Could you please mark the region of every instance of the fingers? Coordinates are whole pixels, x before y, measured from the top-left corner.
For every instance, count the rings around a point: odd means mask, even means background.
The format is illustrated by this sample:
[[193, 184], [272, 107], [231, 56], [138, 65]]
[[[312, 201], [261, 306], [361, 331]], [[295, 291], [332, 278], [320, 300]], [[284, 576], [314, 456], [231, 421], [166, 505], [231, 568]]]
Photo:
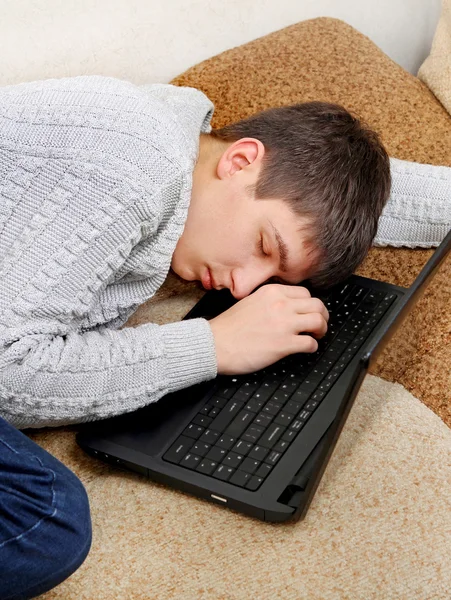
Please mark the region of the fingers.
[[306, 298], [298, 300], [293, 303], [293, 308], [296, 313], [301, 314], [306, 314], [310, 313], [319, 314], [323, 317], [326, 322], [328, 322], [330, 317], [329, 313], [322, 301], [317, 298]]
[[309, 335], [297, 335], [293, 337], [293, 344], [292, 348], [291, 353], [315, 353], [318, 349], [318, 342], [314, 338]]
[[[308, 298], [312, 297], [310, 293], [305, 287], [296, 285], [276, 284], [268, 284], [259, 289], [263, 290], [266, 288], [268, 292], [271, 291], [282, 293], [284, 295], [288, 298], [297, 299]], [[269, 289], [272, 288], [272, 290]]]
[[329, 314], [323, 302], [318, 298], [312, 298], [310, 292], [304, 287], [295, 285], [273, 284], [269, 284], [259, 289], [265, 291], [274, 297], [280, 297], [298, 301], [295, 308], [296, 312], [302, 313], [309, 312], [320, 312], [328, 322], [329, 318]]
[[297, 317], [293, 323], [294, 328], [294, 332], [297, 334], [306, 332], [312, 335], [317, 338], [322, 338], [327, 332], [328, 327], [327, 322], [322, 315], [317, 313], [311, 314], [304, 314]]

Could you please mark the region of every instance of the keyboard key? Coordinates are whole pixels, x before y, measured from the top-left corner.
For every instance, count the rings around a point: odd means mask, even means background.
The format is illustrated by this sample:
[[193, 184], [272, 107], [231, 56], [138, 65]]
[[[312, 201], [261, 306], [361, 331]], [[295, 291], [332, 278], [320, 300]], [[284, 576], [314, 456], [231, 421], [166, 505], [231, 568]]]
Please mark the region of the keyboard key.
[[269, 400], [265, 406], [264, 405], [263, 412], [268, 414], [272, 416], [274, 416], [279, 412], [283, 405], [282, 403], [277, 403]]
[[231, 398], [227, 403], [218, 415], [212, 422], [210, 425], [210, 429], [218, 431], [222, 433], [227, 427], [244, 406], [244, 402], [239, 402]]
[[187, 437], [191, 437], [193, 439], [198, 439], [202, 434], [205, 430], [205, 428], [201, 426], [190, 423], [181, 434]]
[[308, 376], [308, 379], [313, 382], [319, 383], [324, 377], [326, 373], [326, 370], [324, 370], [320, 367], [315, 367], [317, 368], [312, 369]]
[[359, 333], [366, 339], [369, 335], [369, 333], [373, 330], [374, 326], [373, 324], [367, 324], [366, 326], [361, 329]]
[[291, 381], [288, 377], [281, 386], [280, 389], [281, 391], [286, 392], [289, 396], [297, 389], [298, 385], [297, 381]]
[[241, 403], [244, 403], [248, 401], [252, 395], [252, 394], [242, 388], [241, 388], [237, 390], [233, 396], [233, 399]]
[[211, 475], [212, 473], [216, 468], [218, 463], [207, 459], [205, 459], [201, 461], [196, 470], [202, 473], [207, 475]]
[[263, 405], [272, 395], [276, 391], [278, 383], [272, 383], [266, 382], [259, 386], [259, 387], [256, 391], [250, 400], [251, 404], [254, 400], [261, 401]]
[[[354, 354], [349, 347], [343, 354], [340, 358], [340, 362], [342, 360], [348, 365], [352, 359], [354, 355]], [[331, 374], [340, 373], [337, 371], [334, 372], [332, 369]]]
[[293, 391], [299, 387], [299, 386], [305, 378], [307, 374], [308, 370], [307, 366], [304, 373], [294, 372], [290, 372], [289, 377], [285, 380], [286, 384], [288, 382], [293, 385]]
[[218, 463], [222, 462], [223, 458], [228, 454], [228, 450], [217, 446], [212, 446], [214, 447], [211, 447], [205, 458], [214, 461]]
[[191, 448], [191, 452], [198, 455], [202, 457], [204, 457], [210, 449], [211, 445], [200, 442], [196, 442]]
[[253, 491], [257, 490], [259, 487], [263, 482], [263, 478], [256, 476], [255, 476], [250, 479], [246, 486], [246, 489]]
[[306, 404], [304, 407], [305, 410], [312, 411], [319, 405], [320, 401], [321, 400], [316, 400], [310, 399]]
[[259, 440], [259, 444], [271, 449], [279, 439], [285, 431], [286, 428], [280, 425], [273, 423], [264, 433]]
[[235, 452], [239, 454], [246, 455], [247, 455], [249, 451], [253, 448], [253, 444], [242, 440], [238, 440], [232, 449]]
[[269, 453], [269, 449], [264, 447], [260, 445], [256, 445], [250, 452], [248, 456], [252, 459], [259, 461], [263, 461], [263, 460], [267, 455]]
[[324, 356], [334, 361], [337, 360], [342, 353], [343, 351], [343, 347], [330, 346], [326, 351], [325, 350]]
[[228, 435], [225, 434], [220, 437], [216, 443], [216, 446], [229, 450], [234, 444], [236, 440], [237, 439]]
[[244, 455], [240, 455], [233, 452], [229, 452], [229, 453], [224, 459], [221, 464], [235, 468], [239, 466], [242, 462], [244, 459]]
[[242, 410], [229, 425], [225, 431], [225, 433], [234, 438], [239, 438], [241, 435], [253, 421], [255, 417], [255, 413], [244, 410]]
[[333, 384], [334, 382], [333, 380], [329, 380], [327, 381], [323, 381], [320, 385], [318, 389], [318, 391], [325, 392], [327, 392]]
[[305, 424], [305, 420], [297, 418], [296, 418], [290, 426], [289, 429], [294, 430], [296, 433], [302, 429], [302, 428]]
[[385, 294], [381, 292], [370, 291], [365, 297], [361, 305], [369, 306], [374, 306], [378, 304], [384, 298]]
[[257, 398], [254, 394], [254, 397], [246, 404], [245, 409], [245, 410], [250, 411], [256, 413], [261, 411], [267, 400], [264, 400], [260, 398]]
[[216, 440], [219, 438], [220, 434], [219, 432], [213, 431], [211, 429], [207, 429], [202, 435], [199, 439], [200, 442], [202, 442], [210, 444], [215, 444]]
[[[328, 383], [329, 381], [332, 385], [333, 384], [340, 374], [346, 367], [349, 362], [350, 361], [342, 361], [344, 362], [339, 364], [344, 365], [340, 369], [334, 370], [331, 371], [327, 376], [323, 382], [324, 383]], [[321, 388], [322, 383], [319, 387]]]
[[264, 430], [262, 427], [252, 425], [248, 429], [242, 436], [242, 439], [249, 442], [256, 443], [262, 434]]
[[266, 457], [264, 462], [273, 465], [275, 465], [282, 455], [283, 454], [279, 452], [272, 450], [274, 451], [271, 451], [267, 457]]
[[296, 436], [298, 432], [302, 427], [304, 422], [298, 421], [299, 425], [300, 424], [298, 428], [297, 429], [293, 428], [293, 424], [288, 428], [282, 436], [282, 440], [287, 442], [290, 443], [293, 441]]
[[218, 415], [221, 409], [219, 407], [215, 406], [213, 407], [209, 407], [211, 408], [209, 412], [208, 411], [208, 416], [212, 418], [213, 418]]
[[360, 286], [355, 286], [354, 288], [349, 295], [348, 299], [346, 300], [360, 303], [365, 296], [368, 290]]
[[227, 399], [216, 396], [212, 396], [209, 400], [208, 403], [209, 405], [214, 406], [221, 408], [223, 408], [227, 403]]
[[274, 423], [281, 425], [285, 427], [289, 425], [292, 421], [295, 415], [288, 412], [284, 411], [275, 416]]
[[[284, 412], [286, 412], [295, 415], [300, 411], [305, 402], [295, 402], [291, 399], [284, 407]], [[306, 402], [310, 397], [310, 395], [307, 395]]]
[[346, 353], [344, 353], [337, 362], [335, 366], [333, 368], [331, 372], [327, 377], [330, 378], [327, 380], [333, 379], [340, 373], [345, 369], [348, 364], [349, 360], [345, 360], [349, 357], [349, 353], [346, 357]]
[[350, 343], [350, 340], [346, 339], [345, 337], [341, 337], [341, 331], [335, 339], [333, 345], [344, 350]]
[[216, 471], [213, 472], [213, 477], [214, 477], [223, 481], [227, 481], [235, 471], [235, 469], [228, 467], [224, 465], [219, 465], [216, 470]]
[[303, 386], [301, 384], [301, 387], [297, 389], [291, 397], [287, 405], [291, 402], [298, 402], [302, 405], [309, 399], [312, 393], [312, 392], [304, 390]]
[[198, 414], [199, 415], [196, 415], [192, 421], [192, 424], [200, 425], [201, 426], [207, 428], [211, 423], [213, 419], [207, 416]]
[[226, 381], [221, 384], [215, 391], [215, 395], [226, 399], [230, 399], [237, 390], [239, 385], [235, 384], [231, 384], [231, 382]]
[[264, 479], [272, 470], [272, 465], [266, 463], [262, 463], [255, 473], [255, 475]]
[[265, 429], [269, 426], [273, 419], [272, 415], [261, 412], [260, 414], [256, 416], [253, 423], [264, 428]]
[[196, 469], [202, 460], [202, 457], [199, 456], [191, 453], [188, 453], [181, 461], [179, 464], [184, 467], [191, 469]]
[[[310, 375], [302, 384], [302, 390], [306, 392], [310, 392], [310, 393], [314, 391], [318, 385], [319, 382], [315, 380], [310, 379]], [[295, 393], [293, 396], [295, 397]]]
[[259, 387], [260, 383], [260, 378], [252, 378], [252, 380], [246, 382], [239, 388], [242, 392], [246, 393], [248, 397], [251, 397], [256, 391]]
[[[313, 394], [310, 399], [316, 401], [321, 401], [324, 396], [326, 395], [327, 391], [328, 390], [321, 390], [317, 389]], [[304, 407], [306, 406], [305, 404]]]
[[167, 461], [172, 463], [179, 464], [182, 459], [187, 453], [191, 448], [193, 444], [193, 439], [188, 437], [180, 436], [172, 446], [171, 446], [165, 454], [163, 458]]
[[354, 356], [357, 352], [361, 345], [361, 342], [356, 342], [354, 341], [352, 345], [348, 348], [349, 352], [353, 354], [351, 355]]
[[248, 458], [246, 458], [242, 463], [240, 467], [240, 469], [249, 473], [252, 474], [256, 471], [259, 466], [261, 461], [256, 460]]
[[311, 411], [310, 411], [303, 409], [299, 414], [297, 418], [300, 420], [306, 421], [311, 415]]
[[238, 486], [245, 487], [246, 483], [252, 478], [252, 475], [243, 471], [239, 469], [232, 475], [228, 483], [232, 483]]
[[283, 435], [282, 437], [273, 448], [273, 450], [283, 453], [287, 448], [289, 446], [289, 442], [283, 439]]

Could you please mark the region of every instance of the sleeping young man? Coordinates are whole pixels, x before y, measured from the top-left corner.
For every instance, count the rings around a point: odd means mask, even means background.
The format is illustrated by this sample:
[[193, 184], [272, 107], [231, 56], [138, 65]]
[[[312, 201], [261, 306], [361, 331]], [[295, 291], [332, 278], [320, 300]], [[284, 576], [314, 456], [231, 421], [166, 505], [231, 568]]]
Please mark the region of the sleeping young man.
[[[438, 246], [451, 221], [451, 169], [390, 159], [376, 134], [338, 105], [312, 102], [267, 110], [216, 131], [210, 127], [214, 106], [201, 91], [162, 84], [139, 86], [114, 78], [87, 76], [21, 84], [0, 88], [0, 443], [0, 564], [8, 564], [9, 573], [0, 585], [1, 598], [32, 597], [59, 583], [82, 563], [89, 549], [91, 534], [88, 499], [79, 481], [62, 465], [17, 429], [80, 423], [136, 410], [172, 392], [221, 375], [253, 372], [295, 352], [316, 352], [318, 339], [326, 333], [329, 315], [323, 303], [298, 284], [308, 279], [318, 290], [329, 287], [346, 278], [358, 267], [372, 245]], [[171, 269], [184, 280], [199, 280], [205, 288], [228, 288], [239, 303], [210, 321], [201, 318], [162, 325], [149, 324], [120, 329], [137, 307], [155, 294]]]

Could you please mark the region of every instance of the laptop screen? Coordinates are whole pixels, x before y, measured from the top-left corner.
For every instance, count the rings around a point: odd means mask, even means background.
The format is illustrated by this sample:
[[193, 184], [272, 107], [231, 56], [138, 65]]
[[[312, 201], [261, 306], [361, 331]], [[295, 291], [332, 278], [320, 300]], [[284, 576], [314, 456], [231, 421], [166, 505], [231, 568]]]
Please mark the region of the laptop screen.
[[440, 245], [425, 265], [412, 285], [400, 300], [395, 311], [391, 315], [369, 344], [361, 360], [369, 366], [373, 364], [380, 352], [386, 345], [401, 324], [404, 319], [421, 297], [443, 261], [451, 250], [451, 229]]

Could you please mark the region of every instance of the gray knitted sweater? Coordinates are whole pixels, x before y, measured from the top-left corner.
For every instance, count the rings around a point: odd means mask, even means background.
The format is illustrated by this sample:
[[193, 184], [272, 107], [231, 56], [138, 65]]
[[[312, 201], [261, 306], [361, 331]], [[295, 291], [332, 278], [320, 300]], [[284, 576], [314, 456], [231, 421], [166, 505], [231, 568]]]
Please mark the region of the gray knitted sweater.
[[[138, 305], [150, 298], [165, 280], [176, 244], [183, 231], [191, 193], [193, 167], [197, 158], [200, 132], [209, 132], [213, 105], [199, 90], [160, 84], [139, 87], [113, 78], [90, 76], [35, 82], [0, 88], [0, 415], [19, 428], [62, 425], [98, 419], [138, 409], [168, 393], [216, 377], [217, 371], [213, 334], [207, 320], [197, 319], [159, 326], [152, 323], [119, 330]], [[399, 184], [402, 194], [390, 200], [377, 245], [399, 243], [395, 224], [399, 201], [406, 210], [411, 176], [405, 174], [403, 161], [397, 161], [394, 188]], [[447, 231], [432, 226], [426, 245], [437, 244]], [[412, 228], [408, 229], [405, 243], [412, 242]]]

